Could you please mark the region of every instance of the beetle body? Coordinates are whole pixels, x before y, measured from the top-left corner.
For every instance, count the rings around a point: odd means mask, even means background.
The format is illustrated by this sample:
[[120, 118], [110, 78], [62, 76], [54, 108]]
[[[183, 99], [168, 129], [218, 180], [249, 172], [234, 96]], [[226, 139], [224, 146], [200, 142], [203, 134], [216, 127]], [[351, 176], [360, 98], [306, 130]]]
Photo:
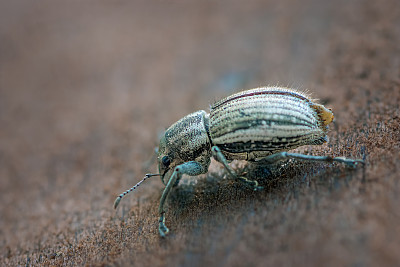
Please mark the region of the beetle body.
[[[163, 178], [166, 171], [184, 162], [193, 161], [200, 162], [207, 169], [210, 162], [212, 146], [218, 146], [227, 160], [256, 160], [278, 152], [285, 151], [304, 145], [320, 145], [327, 141], [327, 126], [333, 119], [333, 113], [321, 105], [313, 102], [306, 95], [290, 89], [277, 87], [266, 87], [244, 91], [228, 97], [214, 104], [209, 115], [204, 111], [198, 111], [186, 116], [168, 128], [160, 142], [159, 151], [159, 170]], [[170, 163], [166, 166], [161, 160], [168, 158]]]
[[[160, 217], [159, 224], [159, 234], [164, 237], [169, 231], [165, 224], [165, 216], [164, 203], [173, 186], [177, 185], [183, 174], [194, 176], [207, 172], [212, 156], [224, 166], [230, 177], [250, 185], [254, 190], [261, 189], [256, 181], [249, 180], [245, 177], [238, 176], [234, 170], [229, 166], [229, 161], [234, 159], [252, 161], [261, 161], [267, 164], [273, 163], [283, 159], [292, 158], [303, 160], [322, 161], [330, 162], [335, 161], [353, 166], [364, 161], [353, 159], [347, 159], [343, 157], [314, 156], [285, 152], [303, 145], [319, 145], [328, 141], [327, 136], [328, 124], [332, 122], [334, 117], [330, 110], [312, 100], [305, 94], [291, 89], [279, 87], [265, 87], [239, 92], [213, 104], [209, 114], [202, 110], [195, 112], [184, 117], [169, 127], [160, 141], [158, 156], [159, 175], [166, 186], [161, 197], [159, 208]], [[119, 196], [114, 204], [115, 208], [123, 196], [133, 190], [145, 179], [155, 174], [149, 174], [139, 183]]]

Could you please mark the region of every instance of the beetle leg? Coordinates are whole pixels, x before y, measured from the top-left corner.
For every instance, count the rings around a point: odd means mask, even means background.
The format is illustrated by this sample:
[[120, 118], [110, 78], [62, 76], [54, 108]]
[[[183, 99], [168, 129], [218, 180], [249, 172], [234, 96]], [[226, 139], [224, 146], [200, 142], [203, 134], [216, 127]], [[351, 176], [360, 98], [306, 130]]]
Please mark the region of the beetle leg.
[[190, 176], [196, 176], [204, 173], [208, 171], [208, 165], [206, 162], [203, 166], [201, 163], [195, 161], [191, 161], [182, 164], [175, 167], [174, 171], [169, 179], [167, 184], [162, 194], [159, 206], [159, 212], [160, 216], [159, 223], [159, 232], [161, 237], [165, 237], [165, 236], [169, 231], [165, 224], [165, 212], [164, 205], [167, 198], [172, 188], [176, 183], [176, 182], [180, 180], [183, 174], [186, 174]]
[[280, 153], [273, 154], [264, 158], [257, 162], [268, 163], [273, 163], [278, 161], [292, 158], [294, 159], [312, 161], [336, 162], [338, 162], [346, 164], [347, 166], [354, 167], [359, 163], [365, 164], [364, 160], [357, 159], [353, 159], [342, 157], [320, 156], [306, 155], [297, 153], [279, 152]]
[[246, 177], [237, 175], [237, 174], [228, 163], [227, 159], [225, 157], [218, 146], [213, 146], [212, 149], [212, 154], [215, 159], [223, 165], [229, 174], [233, 179], [236, 179], [252, 187], [255, 191], [263, 189], [263, 187], [259, 186], [257, 181], [248, 179]]

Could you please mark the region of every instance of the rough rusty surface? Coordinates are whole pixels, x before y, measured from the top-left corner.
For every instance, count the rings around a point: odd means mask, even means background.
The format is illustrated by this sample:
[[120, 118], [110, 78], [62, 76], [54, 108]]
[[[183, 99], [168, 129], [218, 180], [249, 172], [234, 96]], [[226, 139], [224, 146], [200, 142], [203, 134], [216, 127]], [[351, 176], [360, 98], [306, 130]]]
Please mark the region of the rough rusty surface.
[[[398, 0], [366, 1], [322, 1], [318, 0], [292, 1], [263, 0], [239, 1], [69, 1], [1, 1], [0, 9], [0, 265], [65, 266], [85, 265], [94, 266], [294, 266], [395, 266], [400, 264], [400, 162], [400, 110], [400, 5]], [[172, 193], [168, 203], [167, 223], [172, 232], [168, 238], [162, 240], [157, 233], [158, 203], [163, 187], [158, 178], [153, 178], [124, 200], [116, 213], [112, 207], [115, 196], [141, 179], [145, 173], [158, 170], [151, 158], [160, 133], [179, 118], [197, 109], [206, 109], [214, 101], [239, 90], [270, 84], [279, 84], [308, 90], [325, 105], [333, 109], [336, 119], [329, 134], [330, 142], [323, 146], [302, 148], [303, 153], [341, 155], [366, 159], [367, 166], [350, 169], [337, 164], [291, 162], [272, 179], [265, 179], [263, 169], [248, 171], [248, 175], [256, 178], [267, 188], [258, 193], [226, 178], [220, 165], [213, 163], [208, 175], [185, 179]], [[233, 164], [240, 171], [245, 164], [238, 162]]]

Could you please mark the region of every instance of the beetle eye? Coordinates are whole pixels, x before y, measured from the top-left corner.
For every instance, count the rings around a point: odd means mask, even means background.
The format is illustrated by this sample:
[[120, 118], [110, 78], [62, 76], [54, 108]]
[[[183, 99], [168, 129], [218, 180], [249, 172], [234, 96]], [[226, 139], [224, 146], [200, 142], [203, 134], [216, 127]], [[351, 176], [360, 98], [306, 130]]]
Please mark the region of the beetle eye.
[[162, 158], [162, 162], [165, 167], [168, 167], [169, 166], [171, 162], [169, 158], [167, 157], [169, 156], [165, 156]]

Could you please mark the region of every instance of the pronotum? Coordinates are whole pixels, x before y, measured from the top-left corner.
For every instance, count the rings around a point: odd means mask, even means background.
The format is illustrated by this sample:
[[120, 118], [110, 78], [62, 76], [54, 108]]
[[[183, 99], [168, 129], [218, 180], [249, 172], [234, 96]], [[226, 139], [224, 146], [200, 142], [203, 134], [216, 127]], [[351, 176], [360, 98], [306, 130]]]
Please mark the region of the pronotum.
[[350, 159], [343, 157], [316, 156], [292, 153], [286, 151], [305, 145], [320, 145], [327, 142], [327, 130], [334, 117], [332, 111], [315, 102], [305, 93], [288, 88], [276, 87], [263, 87], [240, 92], [223, 99], [211, 106], [211, 110], [209, 114], [202, 110], [185, 116], [167, 129], [159, 144], [158, 157], [159, 174], [148, 174], [136, 185], [118, 196], [114, 204], [115, 209], [124, 195], [134, 190], [146, 179], [153, 176], [161, 176], [161, 180], [166, 186], [162, 194], [159, 206], [159, 233], [163, 238], [169, 231], [165, 224], [165, 213], [164, 204], [172, 188], [178, 184], [183, 174], [195, 176], [208, 172], [211, 156], [223, 165], [230, 177], [248, 185], [255, 190], [262, 189], [258, 184], [258, 182], [239, 175], [235, 171], [228, 163], [234, 159], [260, 163], [267, 165], [291, 158], [301, 160], [333, 162], [340, 162], [350, 166], [354, 166], [365, 161], [358, 159]]

